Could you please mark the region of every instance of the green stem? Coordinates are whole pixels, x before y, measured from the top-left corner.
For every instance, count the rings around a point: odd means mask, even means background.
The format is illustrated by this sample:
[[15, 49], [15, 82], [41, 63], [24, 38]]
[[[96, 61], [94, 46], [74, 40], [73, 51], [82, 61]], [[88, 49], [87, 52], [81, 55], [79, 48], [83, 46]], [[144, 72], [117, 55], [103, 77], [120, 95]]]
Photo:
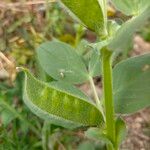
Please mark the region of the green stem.
[[[104, 50], [103, 48], [101, 52], [102, 54], [102, 65], [103, 81], [103, 90], [105, 105], [106, 121], [106, 130], [108, 138], [112, 141], [113, 145], [115, 142], [115, 120], [114, 116], [115, 118], [114, 107], [113, 95], [112, 82], [112, 71], [111, 60], [112, 52], [111, 52], [104, 48]], [[112, 149], [108, 147], [108, 150], [110, 150]]]
[[97, 106], [101, 112], [104, 118], [105, 118], [104, 115], [105, 117], [103, 110], [103, 108], [98, 96], [95, 86], [94, 82], [92, 77], [90, 75], [89, 79], [91, 87], [93, 91], [95, 101]]

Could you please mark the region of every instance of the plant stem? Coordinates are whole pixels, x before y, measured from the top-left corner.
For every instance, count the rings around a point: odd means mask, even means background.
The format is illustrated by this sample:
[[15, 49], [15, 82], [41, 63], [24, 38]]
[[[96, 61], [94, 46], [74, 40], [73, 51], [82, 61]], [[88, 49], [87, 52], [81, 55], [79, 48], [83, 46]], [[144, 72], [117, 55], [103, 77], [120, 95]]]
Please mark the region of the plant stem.
[[[111, 60], [112, 52], [111, 52], [104, 48], [101, 52], [102, 56], [102, 67], [103, 83], [103, 90], [105, 105], [106, 122], [106, 130], [108, 138], [112, 141], [113, 145], [115, 142], [115, 120], [114, 116], [115, 118], [114, 107], [113, 95], [112, 82], [112, 71]], [[108, 147], [108, 150], [110, 150], [112, 149]]]
[[90, 75], [89, 79], [91, 87], [93, 91], [94, 97], [96, 104], [101, 112], [105, 120], [105, 118], [104, 115], [105, 117], [103, 110], [103, 108], [98, 96], [95, 86], [94, 82], [92, 77]]

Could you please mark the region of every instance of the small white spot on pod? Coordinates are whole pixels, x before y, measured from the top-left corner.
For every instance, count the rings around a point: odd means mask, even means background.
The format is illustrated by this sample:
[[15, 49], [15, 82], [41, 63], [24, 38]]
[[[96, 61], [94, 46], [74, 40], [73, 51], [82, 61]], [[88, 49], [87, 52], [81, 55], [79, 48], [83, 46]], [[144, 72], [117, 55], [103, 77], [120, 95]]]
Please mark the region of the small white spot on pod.
[[64, 77], [64, 73], [62, 72], [60, 72], [60, 75], [63, 79]]
[[59, 73], [62, 79], [63, 78], [64, 78], [65, 75], [64, 74], [65, 70], [64, 69], [60, 69], [59, 72]]

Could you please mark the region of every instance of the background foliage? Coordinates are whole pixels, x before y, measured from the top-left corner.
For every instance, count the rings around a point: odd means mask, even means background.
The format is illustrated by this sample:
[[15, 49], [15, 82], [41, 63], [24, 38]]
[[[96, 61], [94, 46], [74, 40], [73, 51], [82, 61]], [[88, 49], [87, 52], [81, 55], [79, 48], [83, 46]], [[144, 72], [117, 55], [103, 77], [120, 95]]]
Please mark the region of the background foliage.
[[[30, 4], [26, 5], [26, 1], [18, 1], [19, 5], [15, 5], [17, 1], [3, 1], [0, 5], [0, 49], [11, 61], [16, 66], [24, 65], [33, 70], [34, 73], [40, 72], [39, 78], [43, 78], [48, 81], [49, 80], [53, 80], [44, 75], [39, 66], [35, 56], [35, 50], [41, 42], [58, 39], [68, 43], [75, 47], [78, 53], [84, 55], [86, 61], [89, 57], [88, 48], [83, 47], [87, 41], [91, 42], [96, 41], [94, 33], [86, 30], [81, 26], [75, 22], [55, 3], [45, 3], [45, 1], [40, 4]], [[22, 73], [16, 74], [14, 68], [10, 68], [6, 62], [2, 61], [3, 66], [6, 70], [1, 69], [0, 78], [0, 149], [4, 150], [6, 149], [11, 150], [15, 149], [22, 150], [54, 149], [75, 149], [84, 150], [105, 149], [96, 139], [90, 140], [84, 137], [83, 134], [84, 129], [80, 131], [72, 131], [64, 129], [61, 127], [52, 125], [50, 122], [45, 122], [32, 114], [22, 101], [22, 85], [23, 77]], [[144, 53], [136, 49], [132, 53], [133, 46], [132, 42], [128, 49], [120, 54], [116, 61], [119, 61], [136, 54]], [[138, 34], [146, 41], [148, 41], [142, 45], [147, 45], [150, 40], [150, 34], [149, 21], [144, 29], [140, 30]], [[122, 20], [127, 20], [120, 12], [116, 12], [114, 8], [111, 6], [108, 12], [109, 18], [114, 18], [117, 16], [121, 16]], [[149, 129], [150, 125], [148, 121], [145, 122], [144, 127], [146, 134], [149, 135]], [[145, 148], [146, 150], [150, 146], [147, 141]], [[143, 50], [144, 52], [150, 51], [149, 47]], [[144, 134], [146, 139], [149, 137]], [[15, 80], [13, 76], [17, 76]], [[100, 80], [98, 77], [96, 81]], [[84, 51], [80, 51], [81, 48]]]

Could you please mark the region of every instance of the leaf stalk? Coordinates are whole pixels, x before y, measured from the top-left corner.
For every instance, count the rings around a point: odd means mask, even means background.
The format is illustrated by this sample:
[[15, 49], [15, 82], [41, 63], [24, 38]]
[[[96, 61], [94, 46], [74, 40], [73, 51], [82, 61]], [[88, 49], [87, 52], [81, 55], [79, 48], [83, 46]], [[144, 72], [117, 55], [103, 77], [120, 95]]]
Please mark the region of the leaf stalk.
[[95, 102], [97, 106], [101, 112], [103, 116], [104, 120], [105, 118], [105, 114], [104, 116], [103, 108], [97, 93], [94, 82], [92, 77], [90, 75], [89, 79], [91, 87], [93, 91]]

